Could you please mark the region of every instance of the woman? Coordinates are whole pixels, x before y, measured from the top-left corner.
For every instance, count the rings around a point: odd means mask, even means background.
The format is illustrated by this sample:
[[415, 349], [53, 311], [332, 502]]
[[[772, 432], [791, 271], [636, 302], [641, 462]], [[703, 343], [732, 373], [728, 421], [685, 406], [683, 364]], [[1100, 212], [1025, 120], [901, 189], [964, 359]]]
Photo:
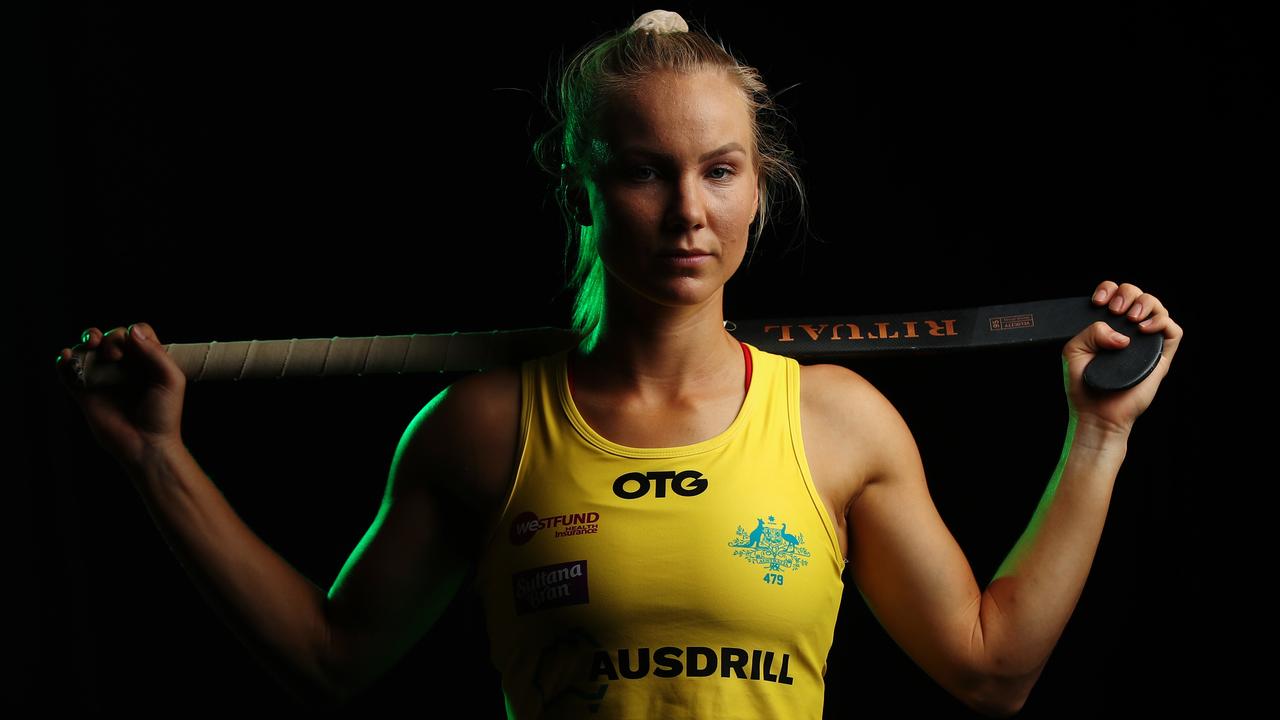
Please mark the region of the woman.
[[826, 664], [848, 564], [859, 591], [887, 631], [926, 672], [961, 702], [992, 717], [1012, 714], [1024, 703], [1075, 605], [1092, 561], [1128, 433], [1167, 372], [1183, 332], [1157, 298], [1128, 283], [1101, 282], [1093, 299], [1165, 336], [1164, 358], [1146, 380], [1127, 391], [1101, 396], [1082, 385], [1083, 370], [1097, 350], [1125, 345], [1101, 321], [1080, 332], [1063, 349], [1064, 383], [1071, 412], [1068, 445], [1046, 503], [984, 592], [930, 499], [913, 436], [891, 403], [858, 374], [837, 365], [807, 366], [736, 341], [723, 327], [723, 292], [765, 223], [771, 183], [795, 176], [774, 130], [760, 121], [769, 99], [756, 73], [674, 14], [654, 10], [624, 32], [590, 45], [570, 64], [561, 88], [565, 112], [560, 200], [581, 241], [574, 326], [583, 339], [570, 349], [460, 379], [425, 406], [400, 439], [381, 511], [327, 593], [296, 572], [242, 523], [182, 444], [179, 424], [185, 379], [146, 322], [103, 333], [92, 327], [81, 344], [125, 365], [140, 380], [128, 391], [77, 391], [64, 364], [59, 369], [101, 444], [120, 459], [185, 568], [246, 643], [299, 697], [340, 702], [367, 688], [426, 632], [473, 570], [485, 604], [492, 650], [512, 717], [821, 717]]

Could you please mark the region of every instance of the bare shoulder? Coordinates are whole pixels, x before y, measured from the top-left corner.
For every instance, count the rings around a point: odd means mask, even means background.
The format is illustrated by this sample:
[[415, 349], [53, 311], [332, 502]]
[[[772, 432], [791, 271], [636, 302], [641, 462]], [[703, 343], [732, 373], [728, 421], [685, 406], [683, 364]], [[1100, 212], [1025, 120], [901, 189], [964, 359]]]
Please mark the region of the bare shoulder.
[[496, 520], [493, 516], [502, 503], [517, 461], [521, 395], [520, 365], [499, 366], [462, 377], [438, 393], [415, 417], [406, 433], [410, 440], [406, 452], [414, 457], [414, 462], [437, 471], [420, 473], [443, 485], [438, 489], [446, 491], [484, 518]]
[[[885, 443], [892, 435], [907, 430], [900, 415], [883, 393], [861, 374], [844, 366], [832, 364], [801, 365], [801, 395], [802, 415], [813, 420], [806, 427], [812, 429], [813, 444], [806, 438], [806, 452], [828, 468], [828, 473], [839, 485], [831, 490], [839, 495], [845, 510], [880, 471], [883, 449], [896, 443]], [[805, 429], [806, 437], [812, 431]]]
[[832, 364], [801, 365], [801, 381], [802, 402], [807, 402], [824, 414], [823, 419], [829, 421], [850, 420], [858, 415], [859, 405], [873, 400], [872, 396], [880, 392], [858, 372], [844, 366]]
[[801, 365], [801, 374], [808, 382], [802, 382], [802, 398], [833, 414], [832, 421], [844, 420], [853, 421], [866, 418], [868, 413], [880, 413], [883, 420], [883, 413], [896, 412], [887, 397], [866, 378], [850, 368], [833, 364]]

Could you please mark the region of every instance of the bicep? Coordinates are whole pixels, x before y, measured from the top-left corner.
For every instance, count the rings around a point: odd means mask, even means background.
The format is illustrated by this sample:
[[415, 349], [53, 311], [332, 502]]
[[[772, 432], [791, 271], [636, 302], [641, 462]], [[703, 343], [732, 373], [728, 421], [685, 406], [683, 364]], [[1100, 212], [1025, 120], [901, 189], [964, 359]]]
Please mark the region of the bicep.
[[330, 632], [330, 666], [335, 681], [345, 693], [358, 692], [391, 667], [425, 634], [446, 609], [469, 574], [475, 560], [463, 550], [467, 544], [463, 522], [470, 514], [447, 486], [453, 464], [448, 448], [452, 444], [440, 415], [448, 414], [450, 387], [426, 405], [405, 430], [394, 455], [381, 506], [372, 523], [351, 554], [328, 593], [327, 615]]
[[857, 429], [871, 441], [860, 446], [875, 448], [866, 485], [849, 507], [847, 519], [852, 577], [871, 612], [894, 641], [931, 677], [957, 698], [966, 698], [982, 680], [977, 659], [982, 656], [979, 616], [981, 593], [966, 557], [940, 516], [928, 490], [920, 453], [910, 430], [896, 408], [868, 382], [859, 378], [857, 406], [863, 408]]

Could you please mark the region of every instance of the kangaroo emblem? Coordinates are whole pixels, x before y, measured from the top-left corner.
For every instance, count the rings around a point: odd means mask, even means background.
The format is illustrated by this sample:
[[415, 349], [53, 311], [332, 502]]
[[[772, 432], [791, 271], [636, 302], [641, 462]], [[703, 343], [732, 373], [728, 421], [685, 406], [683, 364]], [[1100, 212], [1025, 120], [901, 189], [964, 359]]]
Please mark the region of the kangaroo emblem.
[[[741, 524], [737, 527], [735, 540], [731, 540], [728, 545], [733, 548], [733, 555], [742, 557], [751, 563], [767, 565], [770, 571], [779, 572], [786, 570], [793, 570], [806, 566], [811, 553], [804, 546], [804, 535], [800, 533], [788, 533], [788, 523], [781, 523], [780, 528], [774, 515], [770, 515], [766, 518], [758, 517], [756, 526], [749, 533]], [[779, 575], [772, 580], [780, 585]]]

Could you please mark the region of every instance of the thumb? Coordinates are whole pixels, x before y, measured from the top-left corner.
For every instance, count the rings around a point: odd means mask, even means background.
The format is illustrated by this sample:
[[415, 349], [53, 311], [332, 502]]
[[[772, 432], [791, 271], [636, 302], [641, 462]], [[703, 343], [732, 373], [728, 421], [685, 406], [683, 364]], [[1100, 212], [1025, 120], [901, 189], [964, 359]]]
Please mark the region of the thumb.
[[1130, 338], [1122, 333], [1113, 329], [1106, 321], [1096, 321], [1093, 325], [1093, 330], [1091, 340], [1091, 349], [1114, 348], [1122, 348], [1129, 344]]
[[174, 361], [168, 357], [167, 350], [151, 335], [150, 328], [141, 323], [135, 323], [128, 328], [126, 345], [132, 350], [132, 354], [149, 381], [172, 387], [181, 387], [184, 383], [185, 377]]
[[1070, 359], [1086, 355], [1094, 355], [1103, 350], [1112, 350], [1124, 348], [1129, 344], [1129, 338], [1122, 333], [1115, 330], [1106, 322], [1100, 320], [1092, 323], [1067, 342], [1063, 349], [1063, 358]]

